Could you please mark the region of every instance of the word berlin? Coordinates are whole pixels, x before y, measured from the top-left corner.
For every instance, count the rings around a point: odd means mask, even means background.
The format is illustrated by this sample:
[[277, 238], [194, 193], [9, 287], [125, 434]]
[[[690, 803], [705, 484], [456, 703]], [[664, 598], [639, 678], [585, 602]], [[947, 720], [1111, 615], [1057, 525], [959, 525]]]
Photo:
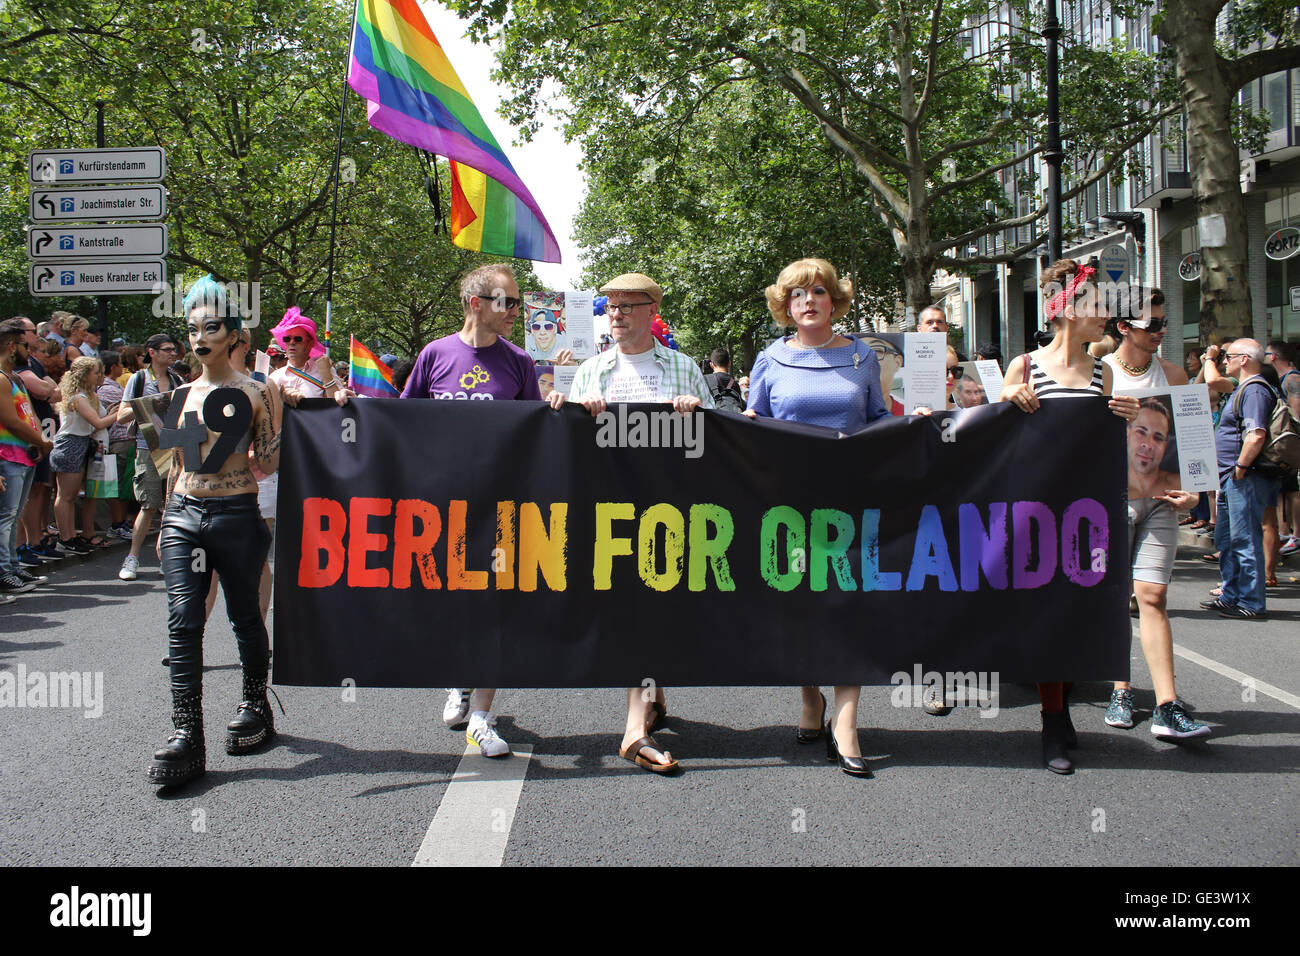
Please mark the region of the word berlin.
[[[275, 658], [281, 683], [389, 686], [634, 686], [649, 678], [663, 684], [881, 683], [920, 660], [940, 669], [997, 671], [1003, 680], [1123, 679], [1128, 666], [1126, 482], [1123, 427], [1101, 400], [1045, 403], [1032, 417], [1006, 405], [880, 423], [854, 436], [720, 413], [696, 412], [690, 428], [708, 452], [691, 459], [671, 447], [611, 446], [598, 421], [574, 406], [558, 412], [537, 404], [359, 400], [342, 409], [325, 402], [287, 411], [278, 512]], [[660, 412], [663, 406], [628, 406], [628, 414]]]

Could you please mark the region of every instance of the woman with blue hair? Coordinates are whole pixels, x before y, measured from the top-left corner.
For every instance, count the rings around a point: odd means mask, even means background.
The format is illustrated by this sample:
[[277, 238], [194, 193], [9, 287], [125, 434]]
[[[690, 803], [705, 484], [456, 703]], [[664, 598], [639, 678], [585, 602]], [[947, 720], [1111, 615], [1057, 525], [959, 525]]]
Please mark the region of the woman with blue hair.
[[279, 389], [253, 380], [231, 364], [231, 354], [239, 341], [242, 323], [224, 288], [209, 275], [194, 285], [183, 301], [187, 338], [202, 368], [196, 381], [170, 396], [182, 408], [168, 419], [182, 424], [161, 431], [176, 452], [171, 474], [176, 479], [164, 515], [158, 544], [169, 603], [169, 650], [174, 730], [148, 767], [148, 779], [156, 785], [178, 786], [206, 772], [202, 706], [202, 646], [206, 597], [214, 570], [220, 578], [241, 661], [243, 685], [236, 716], [227, 726], [226, 749], [230, 755], [250, 752], [274, 736], [275, 730], [268, 701], [269, 643], [258, 600], [259, 581], [271, 536], [259, 513], [256, 481], [250, 468], [250, 453], [261, 473], [270, 474], [278, 468], [281, 412]]

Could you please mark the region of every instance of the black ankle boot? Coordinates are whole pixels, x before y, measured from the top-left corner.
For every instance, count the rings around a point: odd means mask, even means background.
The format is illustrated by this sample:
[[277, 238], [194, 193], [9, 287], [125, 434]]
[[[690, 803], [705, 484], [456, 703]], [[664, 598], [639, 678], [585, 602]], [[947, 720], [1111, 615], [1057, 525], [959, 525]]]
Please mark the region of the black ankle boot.
[[148, 781], [159, 786], [179, 786], [204, 774], [206, 769], [206, 757], [202, 716], [202, 702], [201, 691], [184, 694], [173, 693], [173, 721], [175, 729], [163, 747], [157, 750], [147, 772]]
[[1042, 740], [1043, 760], [1046, 767], [1054, 773], [1063, 774], [1073, 774], [1073, 767], [1069, 757], [1066, 743], [1068, 719], [1064, 713], [1050, 713], [1042, 712]]
[[235, 755], [249, 753], [274, 737], [275, 731], [272, 712], [267, 696], [267, 677], [253, 678], [245, 675], [243, 679], [242, 700], [238, 706], [236, 717], [227, 724], [226, 750], [228, 754]]

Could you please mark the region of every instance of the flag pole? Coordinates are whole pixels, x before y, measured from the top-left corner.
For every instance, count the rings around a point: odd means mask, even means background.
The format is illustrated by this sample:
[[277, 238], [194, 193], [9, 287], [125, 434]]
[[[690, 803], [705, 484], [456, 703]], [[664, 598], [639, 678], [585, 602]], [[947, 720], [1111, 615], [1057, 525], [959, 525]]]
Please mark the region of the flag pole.
[[340, 115], [333, 174], [333, 195], [327, 273], [325, 327], [325, 338], [326, 352], [328, 355], [332, 316], [332, 300], [335, 256], [336, 231], [341, 153], [347, 110], [348, 76], [350, 69], [350, 61], [357, 23], [358, 6], [354, 4], [352, 28], [349, 35], [348, 58], [348, 65], [345, 69], [341, 93]]

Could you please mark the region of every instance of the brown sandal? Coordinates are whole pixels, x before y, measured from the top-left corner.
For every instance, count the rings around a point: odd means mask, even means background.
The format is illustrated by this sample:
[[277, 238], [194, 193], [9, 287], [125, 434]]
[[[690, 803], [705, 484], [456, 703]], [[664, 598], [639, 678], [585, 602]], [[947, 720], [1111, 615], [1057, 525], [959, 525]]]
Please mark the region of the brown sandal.
[[642, 756], [639, 751], [648, 748], [666, 757], [666, 751], [658, 746], [653, 737], [646, 735], [627, 747], [620, 750], [619, 754], [622, 758], [634, 763], [646, 770], [655, 773], [668, 773], [677, 769], [679, 765], [678, 761], [674, 760], [667, 764], [661, 764]]

